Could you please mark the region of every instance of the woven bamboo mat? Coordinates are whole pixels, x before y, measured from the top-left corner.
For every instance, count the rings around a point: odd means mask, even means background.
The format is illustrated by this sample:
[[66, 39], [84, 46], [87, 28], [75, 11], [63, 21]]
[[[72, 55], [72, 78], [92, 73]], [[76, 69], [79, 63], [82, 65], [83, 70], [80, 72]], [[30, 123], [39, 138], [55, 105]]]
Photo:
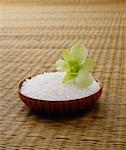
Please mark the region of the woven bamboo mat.
[[[41, 1], [33, 1], [17, 0], [1, 0], [0, 3], [0, 150], [21, 150], [25, 149], [30, 150], [107, 150], [126, 150], [126, 56], [126, 9], [124, 1], [114, 0], [109, 1], [101, 0], [88, 0], [84, 3], [82, 0], [68, 1], [64, 0], [64, 2], [55, 0], [52, 7], [52, 1], [47, 1], [48, 7], [45, 0]], [[103, 93], [98, 103], [88, 112], [83, 115], [74, 118], [54, 119], [47, 118], [41, 115], [37, 115], [25, 106], [19, 99], [17, 92], [17, 86], [20, 81], [32, 75], [47, 71], [55, 71], [55, 66], [53, 65], [60, 55], [60, 49], [69, 47], [77, 42], [80, 42], [90, 49], [89, 56], [95, 58], [97, 65], [94, 71], [95, 76], [103, 82], [104, 88]]]

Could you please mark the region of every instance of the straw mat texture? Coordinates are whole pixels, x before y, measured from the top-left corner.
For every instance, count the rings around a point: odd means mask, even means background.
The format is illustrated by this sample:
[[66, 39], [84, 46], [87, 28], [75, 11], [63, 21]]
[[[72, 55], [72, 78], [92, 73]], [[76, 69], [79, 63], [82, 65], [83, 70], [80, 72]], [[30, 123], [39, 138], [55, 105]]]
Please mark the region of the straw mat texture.
[[[29, 1], [13, 0], [1, 0], [0, 3], [0, 150], [72, 150], [126, 150], [126, 56], [126, 5], [125, 1], [111, 0], [105, 2], [105, 0], [96, 0], [86, 1], [78, 0], [63, 1], [65, 2], [55, 0], [53, 1], [44, 1]], [[32, 75], [38, 74], [45, 71], [54, 71], [55, 69], [54, 63], [59, 57], [61, 53], [60, 49], [69, 47], [78, 42], [82, 42], [89, 50], [89, 56], [95, 58], [97, 66], [94, 70], [95, 76], [102, 81], [104, 86], [103, 93], [98, 103], [89, 111], [80, 116], [71, 118], [64, 118], [54, 119], [39, 115], [27, 108], [20, 100], [17, 94], [17, 86], [20, 81]]]

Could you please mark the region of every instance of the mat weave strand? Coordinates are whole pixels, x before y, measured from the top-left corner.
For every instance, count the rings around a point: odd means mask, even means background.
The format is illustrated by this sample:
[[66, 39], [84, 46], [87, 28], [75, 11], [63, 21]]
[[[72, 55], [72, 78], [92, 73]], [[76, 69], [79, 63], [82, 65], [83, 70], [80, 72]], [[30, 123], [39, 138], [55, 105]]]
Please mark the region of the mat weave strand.
[[[83, 0], [69, 0], [60, 1], [56, 0], [52, 1], [28, 0], [1, 0], [0, 3], [0, 150], [50, 150], [126, 150], [126, 56], [126, 3], [122, 0]], [[60, 48], [68, 48], [77, 42], [82, 42], [89, 50], [89, 56], [94, 58], [97, 65], [93, 72], [98, 79], [102, 81], [104, 86], [103, 93], [98, 103], [88, 112], [81, 116], [75, 118], [53, 119], [47, 118], [42, 115], [37, 115], [23, 104], [19, 99], [17, 92], [17, 86], [20, 81], [30, 76], [46, 71], [55, 71], [55, 66], [53, 65], [60, 56], [61, 53]]]

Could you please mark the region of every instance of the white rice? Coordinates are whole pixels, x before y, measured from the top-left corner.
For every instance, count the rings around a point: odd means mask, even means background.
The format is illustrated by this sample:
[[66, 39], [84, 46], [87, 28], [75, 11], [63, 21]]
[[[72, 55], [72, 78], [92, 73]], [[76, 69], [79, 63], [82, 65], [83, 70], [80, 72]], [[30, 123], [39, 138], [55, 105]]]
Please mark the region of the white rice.
[[92, 84], [88, 88], [84, 89], [81, 89], [75, 85], [67, 85], [62, 83], [62, 80], [64, 76], [64, 73], [58, 72], [51, 72], [49, 73], [45, 73], [35, 76], [30, 79], [26, 79], [23, 84], [21, 89], [21, 93], [26, 96], [29, 97], [42, 100], [54, 101], [71, 100], [77, 99], [89, 96], [97, 92], [100, 88], [100, 87], [99, 83], [94, 80]]

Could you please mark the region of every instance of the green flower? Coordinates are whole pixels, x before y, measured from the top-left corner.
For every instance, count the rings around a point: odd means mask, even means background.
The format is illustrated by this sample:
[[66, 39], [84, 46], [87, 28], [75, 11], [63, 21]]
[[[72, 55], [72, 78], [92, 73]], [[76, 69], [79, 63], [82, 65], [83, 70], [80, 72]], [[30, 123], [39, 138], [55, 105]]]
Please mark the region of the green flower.
[[88, 72], [91, 71], [95, 65], [95, 62], [91, 59], [87, 59], [88, 53], [88, 51], [83, 45], [79, 44], [75, 44], [70, 50], [68, 49], [64, 49], [62, 50], [63, 54], [62, 55], [62, 59], [60, 59], [56, 62], [57, 70], [61, 72], [65, 72], [66, 73], [64, 79], [63, 78], [63, 83], [67, 84], [71, 83], [75, 83], [76, 84], [81, 88], [86, 88], [91, 85], [93, 80], [93, 76]]

